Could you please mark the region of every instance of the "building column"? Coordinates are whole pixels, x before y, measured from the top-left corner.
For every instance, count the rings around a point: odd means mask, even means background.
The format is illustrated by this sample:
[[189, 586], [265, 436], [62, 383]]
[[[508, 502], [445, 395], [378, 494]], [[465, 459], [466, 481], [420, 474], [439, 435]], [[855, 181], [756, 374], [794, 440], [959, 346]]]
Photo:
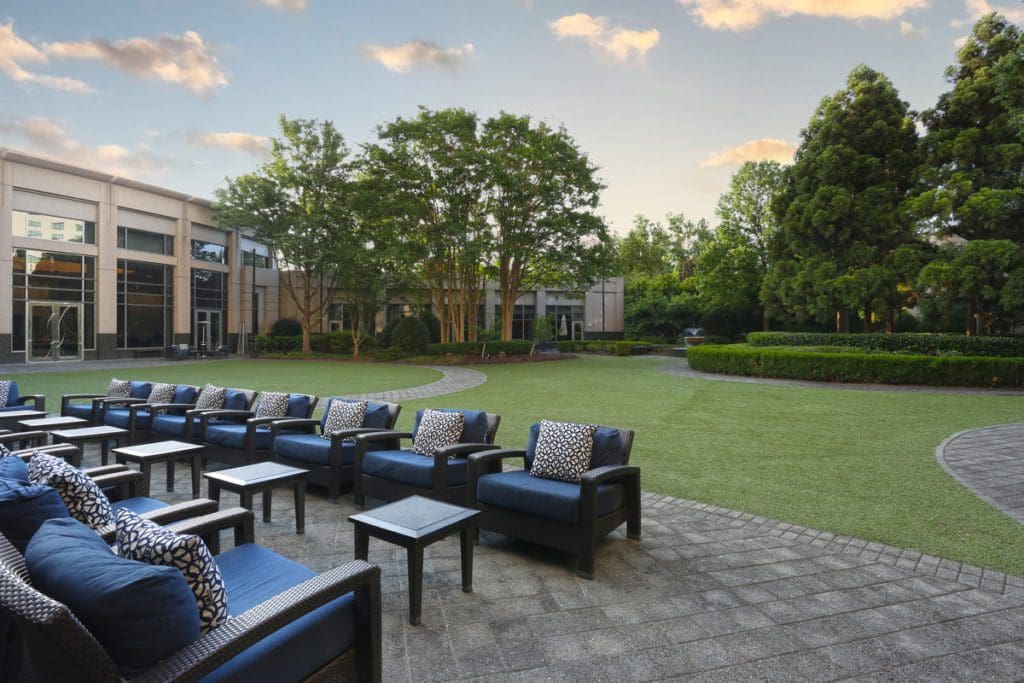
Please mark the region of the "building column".
[[174, 303], [173, 324], [173, 339], [176, 344], [187, 343], [191, 344], [192, 322], [192, 312], [191, 307], [192, 299], [191, 286], [192, 282], [191, 269], [191, 222], [188, 217], [188, 204], [182, 201], [180, 219], [176, 222], [175, 237], [175, 248], [176, 266], [174, 270], [174, 280], [173, 299]]
[[117, 309], [117, 188], [107, 181], [103, 186], [102, 197], [98, 207], [96, 234], [97, 257], [96, 268], [96, 301], [94, 305], [95, 327], [95, 358], [100, 359], [116, 357]]
[[228, 309], [227, 316], [227, 345], [230, 353], [238, 352], [239, 334], [242, 320], [241, 289], [241, 242], [239, 230], [235, 229], [227, 234], [226, 250], [228, 267], [227, 302]]
[[12, 227], [13, 192], [10, 164], [0, 157], [0, 292], [5, 293], [0, 295], [0, 362], [17, 362], [25, 359], [22, 354], [14, 355], [11, 349], [12, 341], [13, 298], [12, 293], [13, 278]]

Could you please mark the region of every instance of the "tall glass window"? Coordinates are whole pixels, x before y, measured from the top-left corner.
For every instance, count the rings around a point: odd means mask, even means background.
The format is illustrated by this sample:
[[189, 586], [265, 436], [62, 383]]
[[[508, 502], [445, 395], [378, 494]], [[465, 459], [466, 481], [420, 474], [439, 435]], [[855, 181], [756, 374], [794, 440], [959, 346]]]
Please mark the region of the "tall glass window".
[[255, 266], [259, 268], [270, 268], [270, 261], [268, 256], [260, 254], [254, 254], [250, 251], [242, 251], [242, 265], [248, 267], [252, 267], [255, 261]]
[[95, 301], [95, 257], [44, 251], [13, 249], [13, 296], [12, 351], [26, 351], [26, 306], [28, 301], [53, 302], [79, 302], [83, 304], [84, 349], [95, 349], [94, 309]]
[[193, 268], [192, 272], [192, 302], [193, 342], [197, 347], [204, 342], [211, 349], [215, 349], [226, 342], [227, 294], [227, 274], [215, 271]]
[[554, 316], [555, 335], [558, 340], [570, 339], [574, 339], [573, 324], [583, 322], [584, 318], [584, 307], [581, 305], [547, 305], [545, 314]]
[[76, 243], [95, 244], [95, 222], [38, 214], [15, 210], [12, 213], [12, 234], [16, 236], [29, 237]]
[[332, 302], [329, 307], [328, 313], [329, 329], [330, 332], [350, 330], [353, 328], [353, 307], [340, 302]]
[[222, 264], [226, 264], [226, 246], [200, 240], [193, 239], [191, 242], [191, 253], [192, 259]]
[[[533, 305], [516, 305], [513, 310], [512, 329], [512, 339], [532, 339], [534, 334], [534, 327], [536, 315], [536, 307]], [[498, 321], [502, 321], [502, 312], [500, 304], [495, 304], [495, 316]]]
[[120, 226], [118, 226], [118, 248], [167, 255], [174, 255], [174, 240], [173, 236]]
[[173, 267], [137, 261], [119, 259], [117, 263], [117, 298], [118, 308], [117, 347], [122, 348], [147, 348], [162, 347], [171, 343], [171, 332], [173, 328]]

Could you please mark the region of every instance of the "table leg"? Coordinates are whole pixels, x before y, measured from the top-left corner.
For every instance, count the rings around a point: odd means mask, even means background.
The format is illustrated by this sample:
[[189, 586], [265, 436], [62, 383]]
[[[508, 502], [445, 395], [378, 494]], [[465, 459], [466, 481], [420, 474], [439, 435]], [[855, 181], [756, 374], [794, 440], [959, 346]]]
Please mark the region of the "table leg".
[[147, 460], [140, 462], [140, 469], [142, 476], [142, 491], [141, 496], [146, 497], [150, 496], [151, 477], [151, 463]]
[[272, 489], [268, 489], [262, 492], [263, 504], [263, 521], [267, 523], [271, 522], [272, 495], [273, 491]]
[[221, 491], [219, 485], [212, 480], [208, 480], [208, 497], [219, 504]]
[[101, 459], [101, 465], [108, 465], [108, 457], [109, 443], [107, 439], [100, 439]]
[[[198, 498], [200, 494], [201, 464], [202, 456], [198, 453], [191, 456], [191, 466], [192, 486], [193, 498]], [[173, 469], [169, 471], [173, 472]]]
[[251, 511], [253, 508], [253, 495], [251, 491], [242, 491], [240, 494], [240, 505], [245, 508]]
[[173, 492], [174, 488], [175, 467], [173, 458], [166, 460], [166, 492]]
[[463, 528], [460, 533], [461, 551], [462, 591], [467, 593], [472, 591], [473, 556], [474, 546], [474, 531], [476, 526]]
[[409, 602], [410, 625], [416, 625], [420, 624], [422, 606], [423, 560], [423, 547], [415, 543], [407, 549], [408, 563]]
[[305, 510], [305, 481], [298, 481], [294, 487], [294, 499], [296, 519], [296, 534], [304, 534]]
[[357, 525], [355, 529], [354, 539], [355, 543], [354, 558], [366, 561], [368, 557], [369, 535]]

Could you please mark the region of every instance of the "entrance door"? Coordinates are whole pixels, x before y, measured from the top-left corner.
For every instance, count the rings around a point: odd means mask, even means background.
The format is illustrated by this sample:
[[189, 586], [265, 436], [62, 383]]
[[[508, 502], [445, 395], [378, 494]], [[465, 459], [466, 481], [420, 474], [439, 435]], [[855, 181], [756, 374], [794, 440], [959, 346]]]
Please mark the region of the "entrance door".
[[31, 362], [38, 361], [80, 360], [83, 356], [83, 327], [82, 304], [76, 304], [41, 302], [28, 302], [29, 314], [26, 323], [26, 334], [28, 354], [27, 360]]
[[222, 311], [215, 309], [196, 309], [194, 313], [193, 340], [194, 346], [201, 352], [214, 352], [223, 344], [223, 323]]

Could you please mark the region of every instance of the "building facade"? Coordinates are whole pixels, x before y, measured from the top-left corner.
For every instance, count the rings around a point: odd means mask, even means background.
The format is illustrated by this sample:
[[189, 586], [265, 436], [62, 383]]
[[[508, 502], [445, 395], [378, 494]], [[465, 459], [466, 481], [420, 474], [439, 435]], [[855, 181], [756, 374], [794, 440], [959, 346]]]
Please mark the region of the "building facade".
[[280, 283], [273, 256], [266, 246], [247, 238], [243, 231], [217, 229], [208, 200], [0, 147], [0, 282], [10, 283], [10, 289], [0, 288], [0, 363], [100, 359], [162, 354], [166, 346], [179, 343], [238, 351], [240, 333], [253, 330], [253, 293], [260, 331], [266, 330], [278, 318]]

